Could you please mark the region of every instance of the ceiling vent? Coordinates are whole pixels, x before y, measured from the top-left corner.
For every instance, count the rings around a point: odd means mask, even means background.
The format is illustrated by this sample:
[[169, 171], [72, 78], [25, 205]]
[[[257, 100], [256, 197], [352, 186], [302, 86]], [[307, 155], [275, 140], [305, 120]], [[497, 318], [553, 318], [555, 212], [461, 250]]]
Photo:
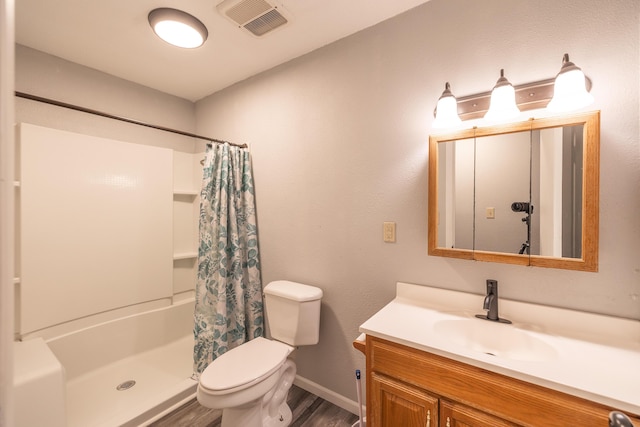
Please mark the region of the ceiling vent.
[[217, 5], [218, 12], [238, 26], [249, 32], [253, 35], [259, 37], [288, 23], [289, 21], [285, 16], [283, 8], [264, 0], [225, 0]]

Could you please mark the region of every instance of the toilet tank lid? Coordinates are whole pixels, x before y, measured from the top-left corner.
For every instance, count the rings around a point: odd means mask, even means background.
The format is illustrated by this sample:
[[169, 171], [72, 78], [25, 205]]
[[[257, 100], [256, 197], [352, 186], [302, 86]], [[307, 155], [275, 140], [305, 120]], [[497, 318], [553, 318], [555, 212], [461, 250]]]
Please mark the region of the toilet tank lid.
[[274, 281], [268, 284], [264, 289], [264, 294], [272, 295], [293, 300], [298, 302], [313, 301], [321, 299], [323, 295], [322, 289], [316, 287], [289, 281], [279, 280], [281, 281]]

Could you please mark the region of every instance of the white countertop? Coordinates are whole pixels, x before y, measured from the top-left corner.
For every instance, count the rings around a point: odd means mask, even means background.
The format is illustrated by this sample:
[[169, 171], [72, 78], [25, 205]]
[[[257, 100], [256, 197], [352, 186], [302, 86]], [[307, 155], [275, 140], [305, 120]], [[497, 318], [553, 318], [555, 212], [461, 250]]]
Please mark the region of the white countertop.
[[[482, 307], [484, 296], [426, 286], [398, 283], [396, 298], [360, 326], [360, 332], [439, 355], [535, 384], [600, 403], [635, 414], [640, 414], [640, 321], [613, 317], [502, 299], [499, 300], [499, 316], [513, 321], [511, 326], [474, 318], [474, 314], [484, 314]], [[464, 319], [479, 328], [491, 328], [496, 333], [528, 335], [542, 350], [542, 356], [529, 358], [524, 354], [508, 357], [485, 354], [457, 341], [441, 327], [448, 322]]]

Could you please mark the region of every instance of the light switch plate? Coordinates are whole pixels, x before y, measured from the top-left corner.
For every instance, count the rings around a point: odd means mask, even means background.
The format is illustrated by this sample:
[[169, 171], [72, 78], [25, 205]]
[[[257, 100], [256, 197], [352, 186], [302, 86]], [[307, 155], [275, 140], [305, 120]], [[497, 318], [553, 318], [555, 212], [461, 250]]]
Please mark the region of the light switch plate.
[[486, 210], [486, 218], [489, 219], [495, 219], [495, 207], [487, 207]]
[[384, 222], [383, 225], [383, 241], [386, 242], [391, 243], [395, 243], [396, 239], [396, 223], [394, 222]]

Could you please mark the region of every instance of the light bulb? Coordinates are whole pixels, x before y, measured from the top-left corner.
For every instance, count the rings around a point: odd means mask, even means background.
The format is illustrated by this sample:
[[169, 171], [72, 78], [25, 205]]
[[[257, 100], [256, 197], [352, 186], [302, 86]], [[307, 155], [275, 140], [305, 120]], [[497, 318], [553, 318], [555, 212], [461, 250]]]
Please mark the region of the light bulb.
[[169, 8], [159, 8], [150, 12], [148, 18], [150, 24], [155, 33], [163, 40], [175, 46], [183, 48], [195, 48], [201, 46], [208, 36], [208, 32], [205, 26], [196, 18], [182, 11]]
[[154, 27], [156, 34], [165, 41], [173, 45], [184, 48], [194, 48], [203, 44], [203, 37], [193, 28], [185, 24], [174, 21], [159, 21]]
[[514, 118], [520, 116], [520, 111], [517, 106], [515, 98], [515, 90], [509, 81], [504, 76], [504, 70], [501, 69], [501, 74], [492, 91], [491, 96], [489, 109], [483, 118], [488, 121], [502, 121]]
[[555, 80], [553, 97], [547, 106], [547, 109], [553, 112], [564, 112], [582, 108], [594, 102], [594, 97], [586, 90], [586, 79], [584, 74], [581, 69], [571, 62], [570, 63], [568, 53], [563, 56], [563, 65]]
[[461, 120], [457, 112], [457, 101], [455, 97], [451, 92], [448, 81], [445, 85], [445, 89], [442, 94], [437, 103], [435, 119], [431, 127], [438, 129], [454, 127], [460, 124]]

